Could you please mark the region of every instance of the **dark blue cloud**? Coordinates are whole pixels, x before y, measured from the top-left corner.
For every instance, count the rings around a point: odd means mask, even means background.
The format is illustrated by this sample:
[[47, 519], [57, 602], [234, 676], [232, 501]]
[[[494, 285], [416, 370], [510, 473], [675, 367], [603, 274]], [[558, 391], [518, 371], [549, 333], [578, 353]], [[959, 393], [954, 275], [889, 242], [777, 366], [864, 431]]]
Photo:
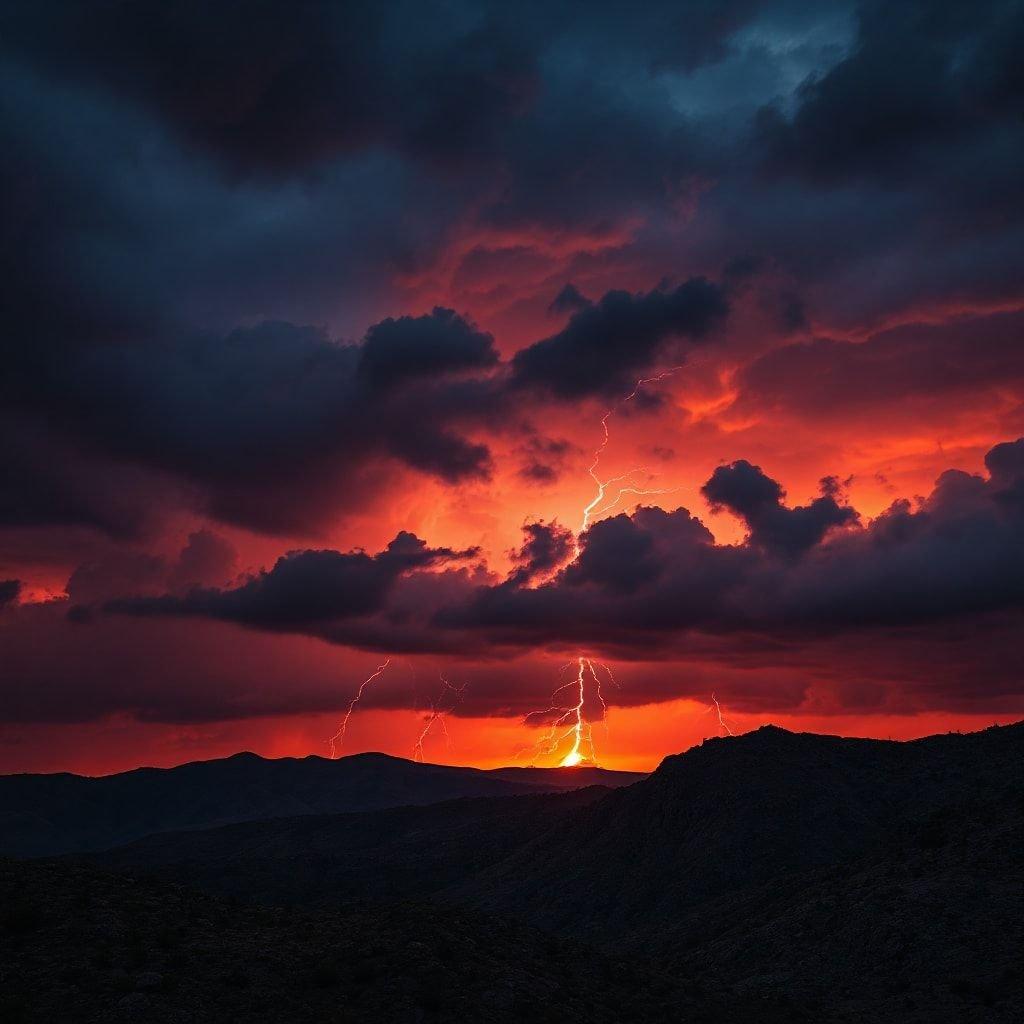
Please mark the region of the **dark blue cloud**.
[[489, 334], [480, 331], [452, 310], [438, 307], [429, 316], [389, 318], [374, 325], [368, 330], [359, 352], [357, 374], [373, 387], [388, 388], [411, 379], [493, 367], [499, 361], [493, 339]]
[[401, 574], [455, 560], [469, 559], [479, 553], [474, 549], [459, 552], [448, 548], [430, 548], [413, 534], [402, 532], [382, 551], [372, 556], [360, 551], [344, 553], [330, 550], [294, 551], [278, 559], [272, 569], [233, 589], [195, 588], [183, 596], [131, 597], [108, 602], [107, 610], [146, 615], [202, 616], [273, 630], [303, 630], [316, 623], [329, 623], [380, 611], [387, 595]]
[[681, 340], [692, 343], [704, 341], [725, 318], [730, 308], [721, 287], [702, 278], [693, 278], [676, 287], [635, 294], [622, 291], [607, 292], [597, 303], [577, 309], [561, 332], [516, 352], [512, 361], [513, 385], [547, 390], [561, 399], [577, 399], [593, 395], [622, 396], [629, 393], [642, 373], [673, 354], [672, 344]]

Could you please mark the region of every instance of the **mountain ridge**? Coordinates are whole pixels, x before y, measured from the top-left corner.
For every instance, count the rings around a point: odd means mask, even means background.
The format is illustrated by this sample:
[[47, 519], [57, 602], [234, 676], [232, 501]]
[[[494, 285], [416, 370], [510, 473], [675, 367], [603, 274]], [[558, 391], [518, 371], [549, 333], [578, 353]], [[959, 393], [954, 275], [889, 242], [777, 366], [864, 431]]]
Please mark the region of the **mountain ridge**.
[[[298, 909], [331, 920], [402, 922], [410, 899], [422, 906], [416, 937], [397, 941], [393, 963], [411, 965], [453, 912], [478, 931], [477, 948], [487, 949], [487, 929], [526, 929], [540, 939], [499, 955], [486, 972], [515, 986], [516, 964], [502, 957], [558, 956], [564, 942], [595, 951], [594, 964], [637, 962], [662, 989], [652, 1002], [666, 1020], [677, 1020], [685, 997], [689, 1020], [778, 1020], [854, 1024], [897, 1019], [903, 1024], [1016, 1024], [1024, 1007], [1024, 977], [1018, 964], [1024, 929], [1020, 850], [1024, 848], [1024, 723], [970, 734], [950, 734], [909, 742], [850, 739], [768, 729], [738, 737], [713, 739], [667, 760], [650, 776], [626, 788], [465, 798], [423, 806], [252, 822], [218, 828], [154, 835], [87, 859], [127, 893], [139, 886], [194, 886], [239, 908], [261, 903], [273, 917]], [[293, 955], [300, 961], [321, 955], [321, 935], [300, 935]], [[81, 858], [62, 858], [52, 870], [73, 873]], [[371, 993], [381, 999], [393, 981], [383, 974]]]
[[[625, 934], [653, 917], [668, 919], [705, 899], [768, 880], [782, 872], [811, 870], [861, 855], [891, 833], [947, 806], [990, 792], [1009, 801], [1024, 781], [1024, 722], [968, 734], [950, 734], [906, 742], [822, 736], [771, 728], [733, 737], [709, 739], [683, 753], [667, 757], [654, 773], [625, 790], [617, 790], [563, 820], [451, 894], [475, 900], [491, 911], [522, 914], [546, 926], [571, 929], [594, 939], [593, 932]], [[665, 878], [665, 863], [673, 864], [672, 876]]]
[[485, 769], [424, 763], [373, 752], [332, 759], [318, 757], [268, 759], [244, 750], [227, 758], [190, 762], [169, 769], [146, 767], [106, 776], [90, 777], [68, 773], [0, 775], [0, 855], [37, 856], [95, 850], [117, 846], [152, 833], [310, 814], [341, 813], [409, 805], [423, 805], [456, 798], [561, 792], [599, 783], [610, 786], [631, 784], [643, 775], [599, 769], [536, 769], [544, 775], [518, 776], [516, 768]]

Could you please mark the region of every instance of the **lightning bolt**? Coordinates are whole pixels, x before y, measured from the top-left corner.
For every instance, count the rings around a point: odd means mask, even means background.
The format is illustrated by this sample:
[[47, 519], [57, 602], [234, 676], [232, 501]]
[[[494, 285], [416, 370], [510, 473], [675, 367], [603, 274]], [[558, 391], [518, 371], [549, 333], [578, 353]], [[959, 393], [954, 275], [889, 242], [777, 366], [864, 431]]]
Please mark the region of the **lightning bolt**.
[[[579, 536], [585, 532], [594, 518], [606, 513], [616, 506], [626, 494], [641, 495], [661, 495], [671, 493], [680, 488], [642, 488], [632, 480], [636, 474], [644, 471], [646, 467], [635, 467], [620, 475], [604, 479], [598, 473], [601, 458], [610, 442], [609, 421], [618, 407], [632, 401], [644, 386], [665, 380], [683, 368], [677, 365], [654, 376], [637, 380], [631, 393], [619, 402], [617, 406], [606, 411], [601, 418], [602, 439], [594, 453], [593, 460], [588, 468], [588, 474], [594, 482], [596, 489], [593, 499], [583, 509], [579, 528], [574, 543], [574, 557], [578, 559], [580, 552]], [[609, 487], [620, 483], [624, 485], [617, 489], [613, 498], [606, 501]]]
[[[734, 733], [723, 716], [719, 702], [713, 692], [711, 698], [714, 705], [714, 710], [716, 711], [719, 724], [722, 730], [730, 736], [734, 736]], [[708, 711], [713, 710], [709, 706]]]
[[[592, 686], [592, 692], [602, 709], [602, 721], [606, 720], [607, 706], [602, 691], [601, 677], [594, 666], [603, 667], [612, 683], [615, 679], [608, 667], [585, 656], [579, 656], [561, 667], [560, 673], [564, 673], [566, 669], [576, 667], [573, 677], [553, 690], [549, 708], [528, 714], [524, 721], [528, 724], [535, 719], [547, 720], [548, 728], [532, 749], [534, 758], [557, 756], [567, 743], [568, 749], [559, 762], [559, 767], [573, 767], [585, 761], [597, 763], [592, 724], [585, 716], [585, 706], [588, 694], [588, 679]], [[567, 698], [560, 697], [565, 692], [572, 694]]]
[[560, 767], [572, 767], [578, 765], [583, 759], [580, 749], [585, 734], [590, 746], [592, 760], [596, 760], [590, 727], [583, 719], [583, 707], [585, 699], [584, 673], [586, 664], [593, 670], [582, 656], [578, 660], [578, 674], [576, 679], [578, 694], [578, 700], [569, 710], [568, 714], [572, 717], [572, 725], [569, 731], [573, 739], [571, 748], [560, 763]]
[[350, 703], [336, 733], [329, 739], [331, 759], [336, 759], [341, 753], [348, 724], [354, 710], [368, 685], [381, 676], [390, 663], [391, 658], [387, 658], [376, 670], [361, 683], [356, 694]]
[[[457, 704], [461, 701], [468, 683], [464, 683], [461, 687], [454, 687], [444, 675], [440, 673], [440, 678], [443, 685], [439, 697], [432, 704], [424, 726], [414, 746], [413, 759], [422, 763], [425, 759], [423, 744], [434, 725], [438, 725], [444, 736], [447, 747], [451, 750], [451, 740], [446, 721], [446, 717], [453, 712]], [[439, 706], [447, 694], [451, 694], [453, 699], [450, 706], [440, 711]]]

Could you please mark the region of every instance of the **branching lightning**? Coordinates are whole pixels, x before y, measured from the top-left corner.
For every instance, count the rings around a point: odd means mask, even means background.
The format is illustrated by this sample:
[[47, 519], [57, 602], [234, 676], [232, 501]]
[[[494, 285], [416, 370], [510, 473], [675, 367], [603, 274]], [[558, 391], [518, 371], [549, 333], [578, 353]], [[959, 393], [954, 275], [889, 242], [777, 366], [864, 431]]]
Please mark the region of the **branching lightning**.
[[[534, 759], [557, 756], [563, 748], [568, 748], [558, 763], [560, 767], [573, 767], [585, 762], [596, 764], [597, 759], [592, 724], [586, 714], [588, 691], [601, 707], [601, 719], [606, 725], [607, 705], [603, 696], [601, 678], [597, 668], [604, 669], [610, 681], [616, 683], [609, 667], [586, 657], [580, 656], [562, 666], [561, 672], [575, 667], [572, 677], [553, 690], [549, 708], [528, 714], [525, 721], [528, 725], [533, 720], [547, 721], [548, 727], [532, 749]], [[559, 695], [570, 694], [567, 698]]]
[[451, 750], [451, 738], [447, 726], [446, 717], [453, 712], [456, 706], [461, 702], [468, 683], [464, 683], [461, 687], [454, 687], [442, 673], [440, 677], [442, 684], [442, 690], [438, 697], [432, 704], [423, 728], [414, 745], [413, 760], [422, 763], [425, 759], [423, 744], [432, 729], [436, 725], [441, 729], [447, 748]]
[[[596, 487], [594, 498], [583, 508], [580, 524], [575, 541], [575, 558], [579, 557], [580, 552], [579, 537], [587, 530], [593, 519], [610, 511], [628, 494], [639, 495], [661, 495], [671, 493], [679, 488], [644, 488], [634, 482], [635, 475], [644, 471], [646, 467], [641, 466], [635, 467], [620, 475], [604, 479], [598, 473], [601, 458], [610, 442], [609, 422], [617, 407], [605, 411], [601, 419], [602, 439], [594, 454], [593, 460], [587, 470]], [[633, 400], [644, 385], [662, 381], [677, 372], [681, 367], [676, 365], [652, 377], [637, 380], [632, 392], [617, 404], [622, 405]], [[608, 498], [608, 488], [617, 484], [624, 485], [617, 488], [613, 497]]]
[[[618, 686], [610, 667], [581, 654], [562, 667], [562, 671], [574, 667], [572, 678], [558, 686], [552, 694], [549, 708], [526, 715], [526, 724], [539, 720], [547, 723], [547, 729], [533, 748], [534, 757], [555, 757], [565, 750], [558, 763], [562, 767], [572, 767], [585, 762], [596, 763], [593, 727], [586, 710], [588, 699], [600, 706], [600, 718], [607, 736], [607, 705], [603, 691], [601, 671], [612, 685]], [[665, 380], [682, 368], [677, 365], [650, 377], [638, 379], [630, 393], [605, 412], [601, 418], [602, 439], [594, 452], [588, 473], [596, 488], [593, 498], [582, 510], [579, 528], [574, 539], [575, 559], [580, 555], [580, 539], [595, 519], [614, 509], [626, 495], [644, 496], [669, 494], [680, 488], [650, 488], [641, 486], [635, 478], [645, 467], [635, 467], [620, 475], [604, 478], [599, 473], [600, 462], [611, 440], [609, 422], [618, 408], [634, 400], [645, 386]], [[430, 707], [413, 748], [413, 760], [421, 762], [425, 760], [424, 743], [435, 728], [441, 731], [450, 750], [450, 738], [446, 720], [462, 699], [466, 686], [455, 687], [441, 674], [442, 690]], [[329, 739], [331, 759], [341, 756], [348, 724], [367, 687], [383, 674], [392, 660], [388, 658], [363, 681], [349, 704], [336, 733]], [[718, 708], [719, 721], [723, 729], [733, 734]]]
[[363, 695], [368, 685], [381, 676], [392, 660], [388, 657], [376, 670], [361, 683], [355, 695], [349, 705], [336, 733], [329, 739], [331, 759], [336, 759], [341, 753], [348, 724], [353, 712]]
[[[560, 767], [573, 767], [587, 760], [597, 763], [592, 724], [585, 716], [588, 677], [592, 682], [593, 696], [601, 708], [601, 720], [608, 736], [607, 706], [603, 693], [601, 678], [594, 664], [606, 672], [610, 682], [618, 687], [609, 667], [584, 656], [577, 656], [575, 678], [558, 687], [552, 694], [550, 706], [543, 711], [531, 713], [526, 719], [549, 718], [549, 728], [533, 748], [535, 756], [555, 756], [564, 743], [569, 742], [569, 749], [560, 762]], [[581, 552], [580, 539], [595, 518], [609, 512], [619, 504], [625, 495], [647, 496], [670, 494], [679, 488], [648, 488], [640, 486], [633, 478], [646, 467], [635, 467], [620, 475], [606, 478], [599, 474], [601, 459], [611, 440], [609, 422], [617, 408], [635, 399], [643, 387], [666, 379], [680, 370], [682, 366], [674, 366], [650, 377], [638, 379], [630, 393], [600, 418], [602, 437], [587, 471], [595, 486], [594, 496], [582, 511], [579, 527], [574, 538], [574, 558], [579, 558]], [[575, 697], [567, 704], [561, 701], [558, 695], [571, 690]], [[562, 670], [572, 666], [570, 661]]]

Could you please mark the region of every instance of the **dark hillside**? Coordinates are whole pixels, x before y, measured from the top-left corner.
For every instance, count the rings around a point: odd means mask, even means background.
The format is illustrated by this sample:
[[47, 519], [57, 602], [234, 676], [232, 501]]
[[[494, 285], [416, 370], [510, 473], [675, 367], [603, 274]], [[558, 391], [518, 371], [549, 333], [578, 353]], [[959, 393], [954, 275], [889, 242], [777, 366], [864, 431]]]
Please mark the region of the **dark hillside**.
[[226, 826], [215, 829], [156, 834], [111, 851], [95, 854], [93, 860], [107, 868], [163, 877], [260, 902], [296, 902], [322, 905], [371, 900], [382, 901], [424, 896], [464, 880], [503, 858], [527, 838], [547, 832], [560, 818], [607, 795], [611, 790], [592, 787], [571, 792], [491, 798], [469, 798], [429, 805], [350, 814], [277, 819]]
[[566, 1020], [605, 1024], [657, 1024], [683, 1020], [697, 1024], [781, 1024], [794, 1019], [792, 1008], [712, 992], [629, 957], [606, 955], [580, 944], [459, 908], [403, 904], [366, 912], [320, 913], [292, 908], [262, 909], [165, 884], [126, 881], [77, 864], [0, 861], [0, 1018], [5, 1024], [147, 1022], [154, 1024], [217, 1024], [258, 1021], [264, 1024], [434, 1022], [438, 1024], [565, 1024]]
[[1024, 784], [1024, 726], [1018, 725], [966, 736], [948, 735], [907, 744], [791, 733], [770, 726], [741, 737], [708, 741], [686, 753], [667, 758], [651, 777], [573, 814], [458, 890], [489, 909], [524, 914], [546, 927], [567, 928], [598, 941], [613, 940], [637, 928], [656, 929], [701, 903], [744, 888], [860, 857], [899, 834], [982, 794], [1011, 801]]
[[420, 763], [376, 753], [360, 754], [331, 760], [319, 757], [268, 759], [242, 752], [230, 758], [188, 764], [169, 769], [143, 768], [115, 775], [95, 778], [65, 774], [0, 776], [0, 855], [37, 856], [105, 849], [162, 831], [211, 827], [229, 823], [291, 816], [359, 811], [431, 803], [463, 797], [477, 797], [563, 791], [599, 783], [608, 786], [628, 785], [643, 776], [602, 770], [500, 769], [493, 771]]

